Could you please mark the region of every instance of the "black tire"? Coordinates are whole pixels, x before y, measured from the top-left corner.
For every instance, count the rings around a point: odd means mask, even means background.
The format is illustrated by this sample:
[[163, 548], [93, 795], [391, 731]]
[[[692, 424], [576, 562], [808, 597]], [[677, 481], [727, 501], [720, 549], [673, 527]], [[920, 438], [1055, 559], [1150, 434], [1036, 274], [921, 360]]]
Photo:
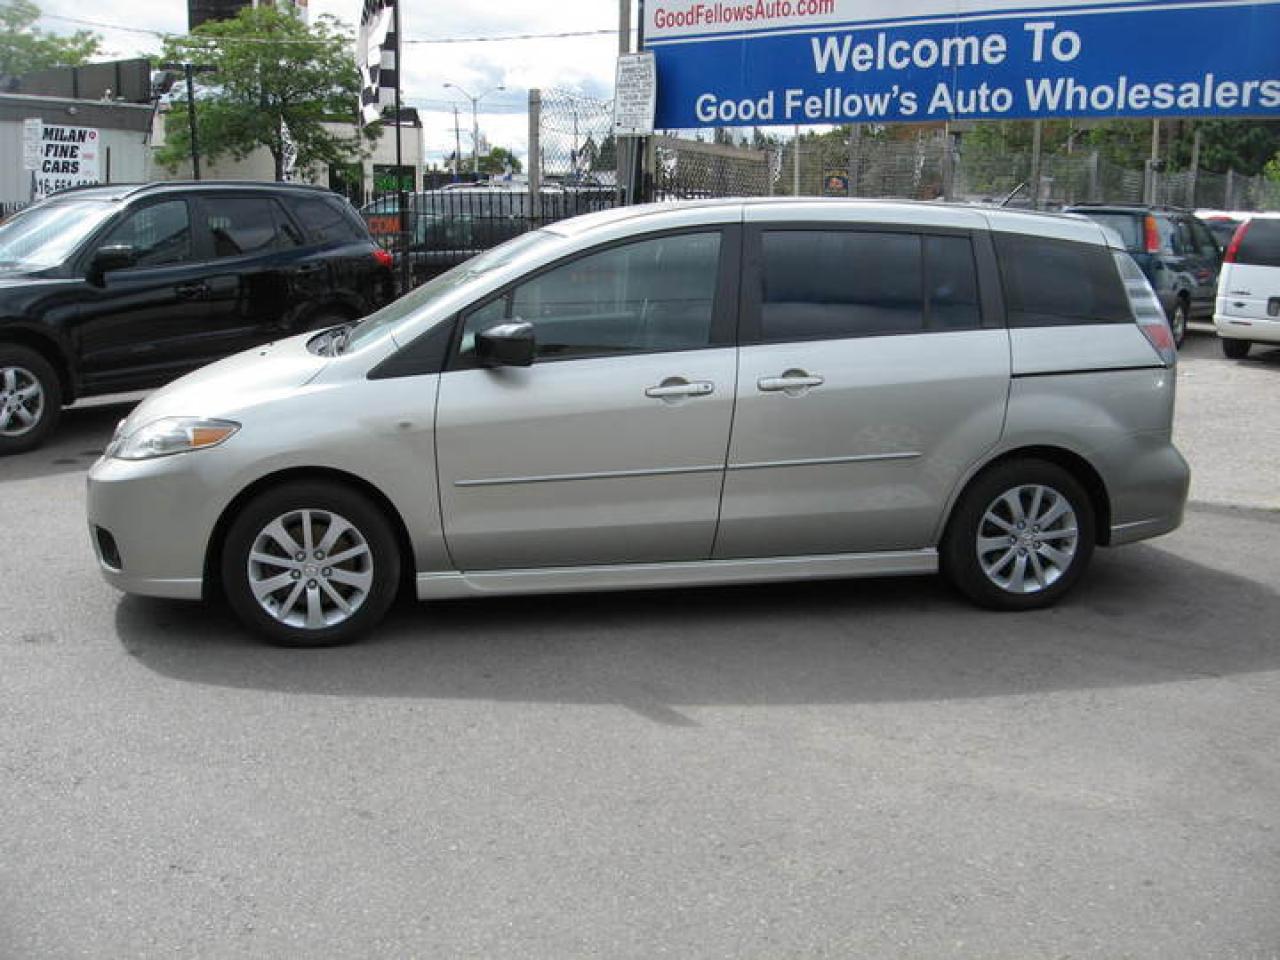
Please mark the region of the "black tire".
[[1224, 356], [1229, 359], [1238, 360], [1245, 359], [1249, 353], [1252, 345], [1250, 341], [1233, 338], [1219, 338]]
[[[1006, 461], [983, 472], [970, 483], [954, 509], [941, 547], [942, 572], [958, 590], [980, 606], [1001, 610], [1027, 610], [1051, 605], [1065, 595], [1085, 572], [1096, 541], [1094, 509], [1085, 489], [1068, 471], [1053, 463], [1032, 459]], [[1042, 487], [1063, 499], [1075, 516], [1074, 539], [1066, 535], [1068, 517], [1056, 518], [1043, 530], [1028, 521], [1026, 530], [1004, 529], [985, 519], [989, 509], [1007, 514], [1007, 505], [997, 506], [997, 499], [1023, 488]], [[989, 576], [979, 556], [980, 536], [989, 544], [998, 539], [1003, 542], [990, 548], [995, 574]], [[1011, 586], [1019, 563], [1032, 577], [1031, 592], [1018, 592]], [[1025, 489], [1018, 501], [1025, 508], [1035, 503], [1033, 490]], [[1059, 556], [1069, 553], [1069, 561], [1054, 562], [1045, 547], [1049, 546]], [[1042, 495], [1041, 514], [1056, 501]], [[1004, 586], [996, 581], [1008, 571], [1010, 584]]]
[[1175, 299], [1172, 311], [1169, 317], [1170, 326], [1175, 345], [1180, 348], [1185, 338], [1189, 319], [1189, 307], [1188, 302], [1184, 297], [1180, 296]]
[[[25, 346], [0, 343], [0, 456], [23, 452], [39, 447], [54, 430], [60, 415], [62, 403], [62, 389], [56, 371], [42, 355]], [[23, 422], [26, 417], [34, 417], [33, 423]], [[37, 392], [28, 396], [33, 389]]]
[[[364, 495], [340, 484], [323, 481], [302, 481], [271, 489], [251, 501], [233, 522], [223, 542], [221, 569], [222, 583], [229, 605], [246, 626], [271, 643], [288, 646], [328, 646], [356, 641], [380, 622], [398, 594], [402, 557], [391, 525], [381, 509]], [[330, 568], [321, 552], [312, 552], [302, 563], [271, 546], [280, 540], [260, 541], [273, 521], [279, 518], [295, 546], [305, 545], [300, 511], [310, 511], [312, 547], [322, 547], [330, 519], [346, 522], [356, 533], [342, 535], [331, 554], [336, 557], [365, 545], [367, 552], [352, 560], [340, 560]], [[261, 583], [271, 579], [289, 579], [265, 600], [278, 611], [270, 613], [254, 594], [251, 574]], [[316, 608], [337, 619], [318, 627], [296, 621], [307, 618], [314, 592]], [[370, 580], [359, 602], [354, 599], [358, 591], [347, 583], [352, 577]], [[257, 546], [255, 557], [266, 552], [281, 559], [266, 564], [249, 559]], [[351, 612], [344, 612], [336, 605], [335, 592], [351, 602]]]

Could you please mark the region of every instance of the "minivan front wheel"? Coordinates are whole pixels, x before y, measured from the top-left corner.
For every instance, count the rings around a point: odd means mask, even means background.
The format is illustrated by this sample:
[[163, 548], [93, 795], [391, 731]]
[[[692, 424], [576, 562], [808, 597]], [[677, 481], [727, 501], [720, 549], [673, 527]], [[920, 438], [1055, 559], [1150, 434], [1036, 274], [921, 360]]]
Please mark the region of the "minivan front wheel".
[[231, 525], [224, 542], [221, 573], [228, 602], [244, 624], [273, 643], [292, 646], [319, 646], [350, 642], [379, 623], [395, 598], [400, 580], [400, 558], [395, 536], [382, 511], [361, 494], [338, 484], [317, 481], [291, 484], [270, 490], [250, 502]]
[[1003, 463], [981, 475], [967, 488], [956, 508], [943, 543], [941, 559], [944, 573], [959, 590], [979, 605], [997, 609], [1022, 610], [1051, 605], [1070, 589], [1086, 569], [1095, 544], [1094, 512], [1087, 493], [1068, 471], [1051, 462], [1027, 459]]
[[44, 357], [30, 349], [19, 345], [0, 344], [0, 455], [22, 452], [39, 446], [54, 428], [61, 408], [61, 390], [56, 372]]

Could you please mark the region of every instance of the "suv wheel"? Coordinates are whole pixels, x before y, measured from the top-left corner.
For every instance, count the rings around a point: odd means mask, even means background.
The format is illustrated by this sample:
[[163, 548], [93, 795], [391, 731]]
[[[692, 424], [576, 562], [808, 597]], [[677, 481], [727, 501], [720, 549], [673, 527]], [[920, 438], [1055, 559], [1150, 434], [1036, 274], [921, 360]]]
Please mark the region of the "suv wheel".
[[962, 592], [979, 605], [1002, 610], [1024, 610], [1050, 605], [1070, 590], [1086, 569], [1094, 547], [1094, 514], [1088, 495], [1070, 473], [1053, 463], [1027, 459], [1000, 464], [975, 479], [957, 504], [941, 549], [943, 574]]
[[345, 487], [327, 482], [299, 482], [270, 490], [249, 503], [233, 523], [224, 542], [221, 571], [227, 599], [238, 617], [251, 629], [273, 643], [291, 646], [321, 646], [351, 642], [375, 626], [383, 617], [396, 596], [400, 579], [400, 553], [390, 525], [382, 512], [364, 496]]
[[1251, 341], [1232, 338], [1222, 338], [1220, 340], [1223, 353], [1227, 358], [1238, 360], [1246, 358], [1251, 348]]
[[1189, 316], [1189, 308], [1187, 302], [1183, 297], [1179, 296], [1175, 301], [1172, 313], [1169, 319], [1172, 334], [1176, 346], [1181, 347], [1185, 338]]
[[56, 372], [44, 357], [29, 348], [17, 345], [0, 344], [0, 455], [22, 452], [40, 446], [55, 427], [61, 408], [61, 388]]

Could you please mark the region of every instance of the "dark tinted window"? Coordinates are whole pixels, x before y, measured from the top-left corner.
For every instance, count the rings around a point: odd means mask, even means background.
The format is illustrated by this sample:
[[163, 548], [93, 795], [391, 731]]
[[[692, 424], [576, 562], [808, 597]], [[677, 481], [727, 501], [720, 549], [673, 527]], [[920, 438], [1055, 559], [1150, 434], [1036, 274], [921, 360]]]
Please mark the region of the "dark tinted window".
[[578, 258], [513, 288], [505, 295], [466, 317], [460, 349], [463, 356], [473, 353], [475, 333], [508, 320], [520, 319], [534, 324], [538, 358], [553, 358], [692, 349], [710, 345], [720, 246], [719, 232], [676, 235], [635, 242]]
[[181, 199], [148, 205], [133, 212], [105, 238], [100, 246], [127, 245], [133, 247], [137, 255], [136, 266], [143, 267], [179, 263], [190, 260], [192, 256], [190, 222], [187, 203]]
[[1204, 222], [1218, 242], [1221, 247], [1225, 248], [1230, 242], [1240, 221], [1226, 218], [1216, 217]]
[[789, 230], [766, 232], [763, 236], [763, 264], [761, 316], [761, 339], [765, 342], [842, 338], [882, 334], [920, 332], [924, 327], [920, 236], [896, 233]]
[[1280, 266], [1280, 219], [1253, 219], [1249, 224], [1236, 255], [1235, 262], [1242, 264], [1268, 266]]
[[1143, 216], [1125, 213], [1109, 213], [1095, 212], [1084, 210], [1085, 214], [1103, 226], [1109, 228], [1118, 234], [1127, 250], [1136, 252], [1145, 250]]
[[971, 240], [966, 237], [947, 237], [929, 236], [924, 239], [927, 312], [928, 329], [947, 330], [979, 328], [981, 324], [976, 270]]
[[341, 201], [317, 197], [306, 197], [294, 200], [291, 204], [294, 213], [313, 243], [322, 243], [365, 239], [362, 231], [344, 209]]
[[1010, 325], [1020, 327], [1122, 322], [1132, 322], [1122, 282], [1117, 273], [1113, 257], [1106, 248], [1087, 244], [1013, 234], [996, 233], [995, 240], [1001, 270]]
[[1197, 219], [1190, 219], [1190, 224], [1197, 250], [1200, 256], [1207, 258], [1216, 258], [1220, 256], [1219, 245], [1205, 224]]
[[276, 201], [269, 198], [218, 198], [207, 198], [204, 202], [205, 220], [213, 239], [214, 256], [225, 257], [267, 252], [297, 246], [300, 240]]

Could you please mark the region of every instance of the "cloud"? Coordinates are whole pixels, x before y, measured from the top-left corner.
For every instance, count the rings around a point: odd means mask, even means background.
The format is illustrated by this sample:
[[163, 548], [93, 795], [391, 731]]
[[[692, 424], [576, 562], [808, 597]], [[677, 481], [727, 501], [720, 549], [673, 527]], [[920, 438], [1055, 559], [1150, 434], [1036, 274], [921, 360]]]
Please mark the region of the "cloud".
[[[404, 44], [402, 89], [405, 103], [420, 108], [429, 157], [437, 162], [454, 148], [452, 103], [458, 103], [464, 153], [470, 153], [471, 103], [457, 91], [444, 87], [445, 82], [457, 84], [475, 96], [500, 85], [507, 89], [483, 96], [477, 112], [482, 132], [491, 144], [506, 147], [523, 156], [527, 148], [527, 101], [529, 88], [568, 90], [601, 99], [611, 97], [617, 44], [616, 34], [598, 36], [452, 44]], [[402, 1], [402, 28], [406, 39], [450, 37], [483, 37], [617, 29], [617, 5], [596, 0], [558, 0], [550, 5], [523, 0], [498, 4], [429, 5]], [[96, 0], [89, 12], [76, 0], [43, 0], [45, 13], [170, 33], [183, 33], [187, 28], [185, 2], [161, 4], [140, 0]], [[160, 39], [123, 31], [94, 28], [103, 36], [109, 57], [153, 55], [159, 51]], [[310, 0], [309, 16], [333, 15], [355, 30], [362, 0]], [[63, 34], [85, 28], [61, 21], [45, 20], [40, 26]]]

